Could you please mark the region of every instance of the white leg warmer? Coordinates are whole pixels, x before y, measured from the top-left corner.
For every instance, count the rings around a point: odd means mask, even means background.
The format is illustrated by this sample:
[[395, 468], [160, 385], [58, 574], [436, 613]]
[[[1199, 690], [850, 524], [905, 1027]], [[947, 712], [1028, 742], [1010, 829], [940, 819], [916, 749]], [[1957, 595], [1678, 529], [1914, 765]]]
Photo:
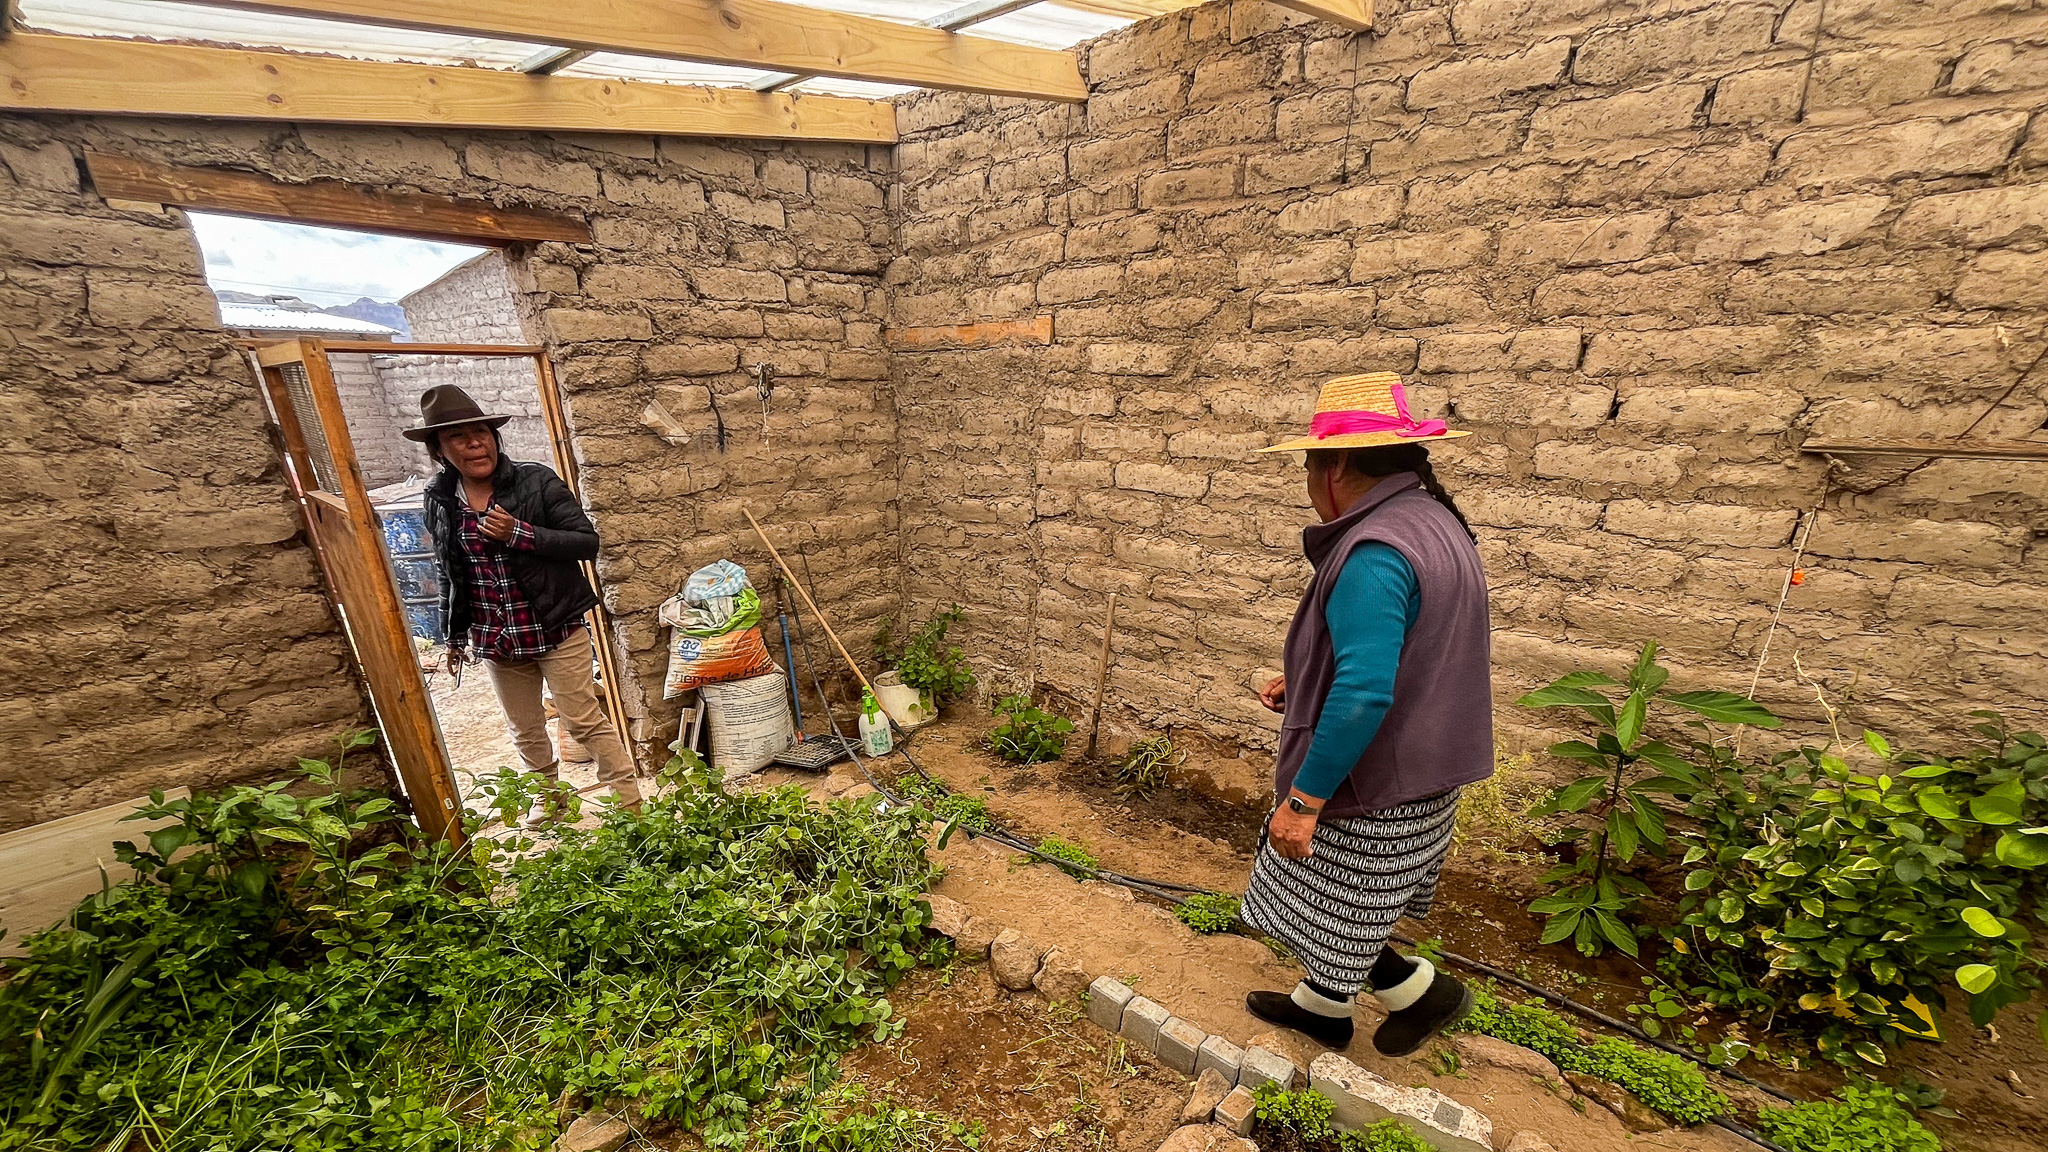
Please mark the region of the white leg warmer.
[[1372, 993], [1389, 1012], [1397, 1012], [1414, 1004], [1431, 988], [1435, 977], [1435, 969], [1427, 958], [1417, 956], [1413, 958], [1415, 970], [1400, 983], [1388, 989], [1377, 990]]
[[1348, 1018], [1353, 1015], [1354, 1003], [1352, 999], [1337, 1000], [1324, 996], [1312, 989], [1305, 981], [1298, 983], [1290, 998], [1296, 1006], [1317, 1015], [1335, 1018]]

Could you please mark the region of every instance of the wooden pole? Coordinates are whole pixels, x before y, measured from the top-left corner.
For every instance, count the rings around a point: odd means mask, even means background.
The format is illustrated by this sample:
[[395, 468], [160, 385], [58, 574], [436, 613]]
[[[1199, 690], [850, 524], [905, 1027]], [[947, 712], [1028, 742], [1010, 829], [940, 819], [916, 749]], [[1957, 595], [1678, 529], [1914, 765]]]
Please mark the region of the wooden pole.
[[1104, 697], [1116, 608], [1117, 593], [1110, 592], [1103, 638], [1098, 667], [1089, 736], [1084, 756], [1091, 757], [1095, 754], [1099, 729], [1100, 715]]
[[830, 623], [789, 568], [750, 511], [743, 506], [741, 510], [766, 548], [781, 572], [825, 630], [830, 641], [864, 688], [872, 693], [872, 686], [836, 635]]
[[[579, 471], [560, 387], [545, 349], [536, 349], [530, 354], [536, 371], [537, 389], [557, 471], [578, 502], [582, 502]], [[600, 686], [604, 707], [621, 741], [630, 748], [632, 738], [623, 696], [623, 676], [608, 612], [601, 601], [587, 613], [602, 682]], [[579, 565], [592, 589], [603, 589], [595, 561], [580, 561]]]

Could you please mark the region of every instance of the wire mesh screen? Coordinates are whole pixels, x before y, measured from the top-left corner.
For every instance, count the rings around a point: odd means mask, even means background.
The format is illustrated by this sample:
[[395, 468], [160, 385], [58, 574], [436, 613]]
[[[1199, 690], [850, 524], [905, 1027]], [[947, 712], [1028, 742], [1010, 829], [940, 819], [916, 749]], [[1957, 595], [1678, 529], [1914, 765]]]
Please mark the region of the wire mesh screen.
[[314, 481], [320, 489], [337, 494], [341, 490], [338, 469], [311, 391], [310, 381], [303, 364], [292, 362], [282, 365], [280, 369], [295, 418], [299, 426], [315, 471]]

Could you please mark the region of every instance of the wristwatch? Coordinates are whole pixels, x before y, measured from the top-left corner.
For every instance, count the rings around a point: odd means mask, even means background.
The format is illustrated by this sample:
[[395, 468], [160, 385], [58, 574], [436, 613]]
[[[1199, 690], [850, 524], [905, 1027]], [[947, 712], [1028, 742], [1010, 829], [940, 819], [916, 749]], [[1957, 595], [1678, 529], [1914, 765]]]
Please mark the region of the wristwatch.
[[1286, 801], [1288, 808], [1296, 814], [1316, 814], [1320, 812], [1320, 806], [1310, 806], [1306, 804], [1297, 796], [1289, 795]]

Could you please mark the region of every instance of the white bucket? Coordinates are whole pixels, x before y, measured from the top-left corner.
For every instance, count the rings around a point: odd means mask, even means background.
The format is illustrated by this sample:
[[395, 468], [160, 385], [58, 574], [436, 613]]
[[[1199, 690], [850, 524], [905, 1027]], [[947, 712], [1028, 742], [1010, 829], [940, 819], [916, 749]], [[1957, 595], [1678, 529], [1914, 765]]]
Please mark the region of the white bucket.
[[922, 693], [904, 684], [899, 672], [889, 671], [874, 678], [872, 685], [877, 702], [896, 724], [907, 731], [936, 718], [936, 709], [929, 706]]
[[766, 766], [775, 754], [789, 747], [795, 738], [785, 675], [781, 671], [744, 679], [701, 685], [698, 690], [706, 704], [713, 769], [722, 776], [754, 772]]

